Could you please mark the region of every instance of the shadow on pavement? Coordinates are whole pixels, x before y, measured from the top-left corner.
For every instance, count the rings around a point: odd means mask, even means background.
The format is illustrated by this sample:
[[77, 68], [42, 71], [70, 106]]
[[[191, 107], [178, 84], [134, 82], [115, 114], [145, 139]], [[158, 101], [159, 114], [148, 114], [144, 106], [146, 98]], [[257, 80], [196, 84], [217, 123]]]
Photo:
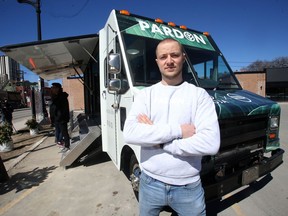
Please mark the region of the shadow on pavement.
[[72, 168], [80, 166], [89, 167], [87, 166], [92, 166], [98, 164], [105, 163], [103, 162], [111, 161], [111, 160], [107, 153], [103, 152], [98, 152], [94, 154], [93, 151], [91, 154], [87, 155], [82, 155], [82, 157], [78, 158], [79, 159], [72, 163], [72, 165], [66, 167], [66, 169]]
[[208, 203], [206, 208], [207, 212], [207, 215], [211, 216], [215, 216], [219, 213], [230, 207], [235, 204], [238, 203], [243, 200], [250, 196], [254, 193], [258, 191], [267, 185], [273, 178], [271, 175], [272, 174], [269, 174], [267, 175], [258, 181], [254, 183], [250, 184], [250, 186], [242, 190], [223, 200], [219, 201], [212, 201]]
[[52, 144], [51, 144], [47, 146], [43, 147], [38, 147], [37, 149], [33, 149], [25, 152], [35, 152], [50, 148], [56, 146], [56, 144], [54, 143]]
[[93, 158], [90, 158], [83, 161], [82, 164], [84, 166], [90, 166], [102, 163], [109, 161], [111, 161], [111, 160], [107, 153], [103, 152], [99, 153]]
[[[102, 141], [101, 136], [100, 136], [90, 144], [88, 148], [83, 151], [80, 155], [71, 165], [66, 167], [67, 168], [71, 168], [79, 166], [90, 166], [103, 163], [111, 160], [107, 153], [102, 151]], [[76, 141], [72, 139], [73, 140], [72, 143]]]
[[37, 135], [30, 135], [30, 133], [28, 129], [19, 130], [17, 134], [12, 134], [12, 139], [14, 144], [14, 148], [12, 151], [6, 152], [0, 152], [0, 155], [4, 163], [8, 161], [16, 158], [24, 153], [28, 152], [33, 145], [39, 141], [45, 136], [54, 136], [54, 134], [52, 134], [53, 130], [53, 128], [49, 128], [47, 127], [46, 129], [42, 129]]
[[30, 171], [26, 172], [18, 173], [10, 177], [10, 178], [7, 182], [1, 183], [0, 184], [0, 195], [2, 195], [16, 189], [16, 193], [22, 191], [22, 190], [31, 188], [34, 186], [38, 186], [45, 181], [50, 173], [58, 167], [55, 166], [50, 166], [52, 167], [47, 167], [39, 169], [40, 168], [36, 168]]

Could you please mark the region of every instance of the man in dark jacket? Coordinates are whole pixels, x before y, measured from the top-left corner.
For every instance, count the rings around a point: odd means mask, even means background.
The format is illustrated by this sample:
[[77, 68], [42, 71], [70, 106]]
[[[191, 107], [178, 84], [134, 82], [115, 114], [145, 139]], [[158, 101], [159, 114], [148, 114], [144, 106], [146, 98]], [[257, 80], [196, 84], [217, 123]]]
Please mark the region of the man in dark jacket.
[[14, 110], [12, 106], [10, 104], [6, 98], [3, 103], [1, 103], [2, 120], [3, 123], [5, 123], [5, 122], [12, 126], [12, 114]]
[[50, 119], [52, 124], [55, 125], [55, 136], [58, 144], [62, 144], [62, 143], [64, 139], [64, 147], [61, 151], [62, 153], [67, 152], [70, 148], [70, 138], [68, 132], [67, 123], [69, 122], [70, 116], [68, 97], [68, 93], [64, 92], [60, 83], [52, 83], [51, 92], [52, 103], [50, 106]]

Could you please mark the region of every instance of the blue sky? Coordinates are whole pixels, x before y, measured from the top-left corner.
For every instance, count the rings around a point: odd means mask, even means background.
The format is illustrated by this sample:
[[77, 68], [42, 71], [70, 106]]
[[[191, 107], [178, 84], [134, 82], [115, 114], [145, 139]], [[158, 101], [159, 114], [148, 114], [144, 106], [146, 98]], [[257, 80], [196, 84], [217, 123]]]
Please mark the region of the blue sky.
[[[281, 57], [288, 56], [288, 0], [207, 0], [203, 1], [187, 0], [170, 1], [164, 0], [104, 0], [100, 1], [92, 0], [41, 0], [41, 13], [42, 35], [42, 40], [97, 33], [104, 25], [108, 16], [112, 9], [124, 9], [128, 10], [132, 13], [152, 18], [160, 18], [166, 22], [171, 21], [179, 25], [185, 25], [189, 28], [201, 31], [208, 31], [214, 39], [227, 60], [234, 71], [238, 70], [257, 60], [265, 60], [270, 61], [276, 58]], [[20, 4], [15, 0], [0, 0], [1, 27], [0, 40], [0, 46], [36, 41], [37, 39], [37, 26], [36, 11], [31, 5], [25, 4]], [[25, 68], [21, 68], [27, 72], [24, 80], [37, 81], [38, 77], [30, 72]]]

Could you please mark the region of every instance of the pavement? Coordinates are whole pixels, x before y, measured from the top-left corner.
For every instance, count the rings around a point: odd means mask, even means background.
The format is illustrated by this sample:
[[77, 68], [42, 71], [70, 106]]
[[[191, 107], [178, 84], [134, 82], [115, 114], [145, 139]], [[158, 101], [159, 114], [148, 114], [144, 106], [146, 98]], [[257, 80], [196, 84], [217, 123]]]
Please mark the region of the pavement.
[[[9, 180], [5, 182], [0, 183], [0, 215], [7, 216], [27, 215], [52, 216], [106, 215], [138, 215], [138, 204], [131, 187], [130, 183], [122, 172], [117, 170], [115, 166], [111, 161], [107, 154], [102, 152], [93, 158], [80, 163], [73, 164], [69, 167], [62, 167], [59, 165], [63, 155], [60, 151], [60, 149], [54, 142], [53, 128], [47, 126], [35, 137], [31, 137], [27, 130], [19, 130], [17, 134], [13, 135], [13, 140], [20, 144], [30, 141], [30, 144], [25, 145], [26, 150], [4, 159], [4, 165], [9, 176]], [[1, 153], [1, 159], [6, 153]], [[16, 151], [19, 146], [11, 152]], [[31, 139], [35, 140], [31, 143]]]
[[[63, 156], [60, 150], [54, 142], [54, 130], [47, 125], [35, 136], [30, 136], [29, 131], [23, 127], [24, 123], [15, 126], [18, 132], [12, 136], [15, 145], [15, 149], [8, 153], [0, 153], [9, 176], [9, 180], [5, 182], [0, 183], [0, 216], [32, 216], [36, 215], [41, 216], [65, 216], [116, 215], [131, 216], [138, 215], [138, 204], [131, 187], [130, 183], [122, 172], [117, 170], [115, 166], [106, 153], [102, 152], [92, 158], [81, 163], [77, 163], [70, 167], [61, 167], [60, 162]], [[282, 113], [286, 116], [287, 108], [286, 103]], [[162, 212], [161, 216], [171, 215], [168, 212]], [[282, 122], [283, 126], [287, 126], [287, 122]]]
[[2, 152], [0, 152], [0, 155], [3, 162], [7, 171], [11, 170], [13, 168], [27, 156], [34, 149], [40, 144], [49, 136], [54, 136], [53, 131], [54, 133], [54, 129], [49, 126], [51, 125], [45, 125], [40, 131], [39, 133], [32, 136], [31, 137], [30, 132], [27, 127], [20, 129], [15, 129], [14, 133], [13, 133], [12, 137], [14, 148], [12, 151]]

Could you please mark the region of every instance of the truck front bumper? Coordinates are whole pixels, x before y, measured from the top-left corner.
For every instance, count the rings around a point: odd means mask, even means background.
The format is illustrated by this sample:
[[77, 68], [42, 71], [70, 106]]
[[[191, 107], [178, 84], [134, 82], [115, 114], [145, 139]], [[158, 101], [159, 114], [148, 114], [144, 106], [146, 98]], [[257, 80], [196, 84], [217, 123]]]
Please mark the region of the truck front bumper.
[[213, 184], [208, 185], [204, 185], [205, 197], [206, 201], [209, 201], [221, 198], [223, 196], [243, 186], [251, 183], [255, 181], [261, 177], [271, 172], [276, 168], [283, 163], [283, 158], [284, 150], [280, 149], [276, 149], [273, 153], [271, 157], [264, 159], [261, 163], [255, 164], [247, 169], [236, 172], [229, 176], [224, 178], [217, 182]]

